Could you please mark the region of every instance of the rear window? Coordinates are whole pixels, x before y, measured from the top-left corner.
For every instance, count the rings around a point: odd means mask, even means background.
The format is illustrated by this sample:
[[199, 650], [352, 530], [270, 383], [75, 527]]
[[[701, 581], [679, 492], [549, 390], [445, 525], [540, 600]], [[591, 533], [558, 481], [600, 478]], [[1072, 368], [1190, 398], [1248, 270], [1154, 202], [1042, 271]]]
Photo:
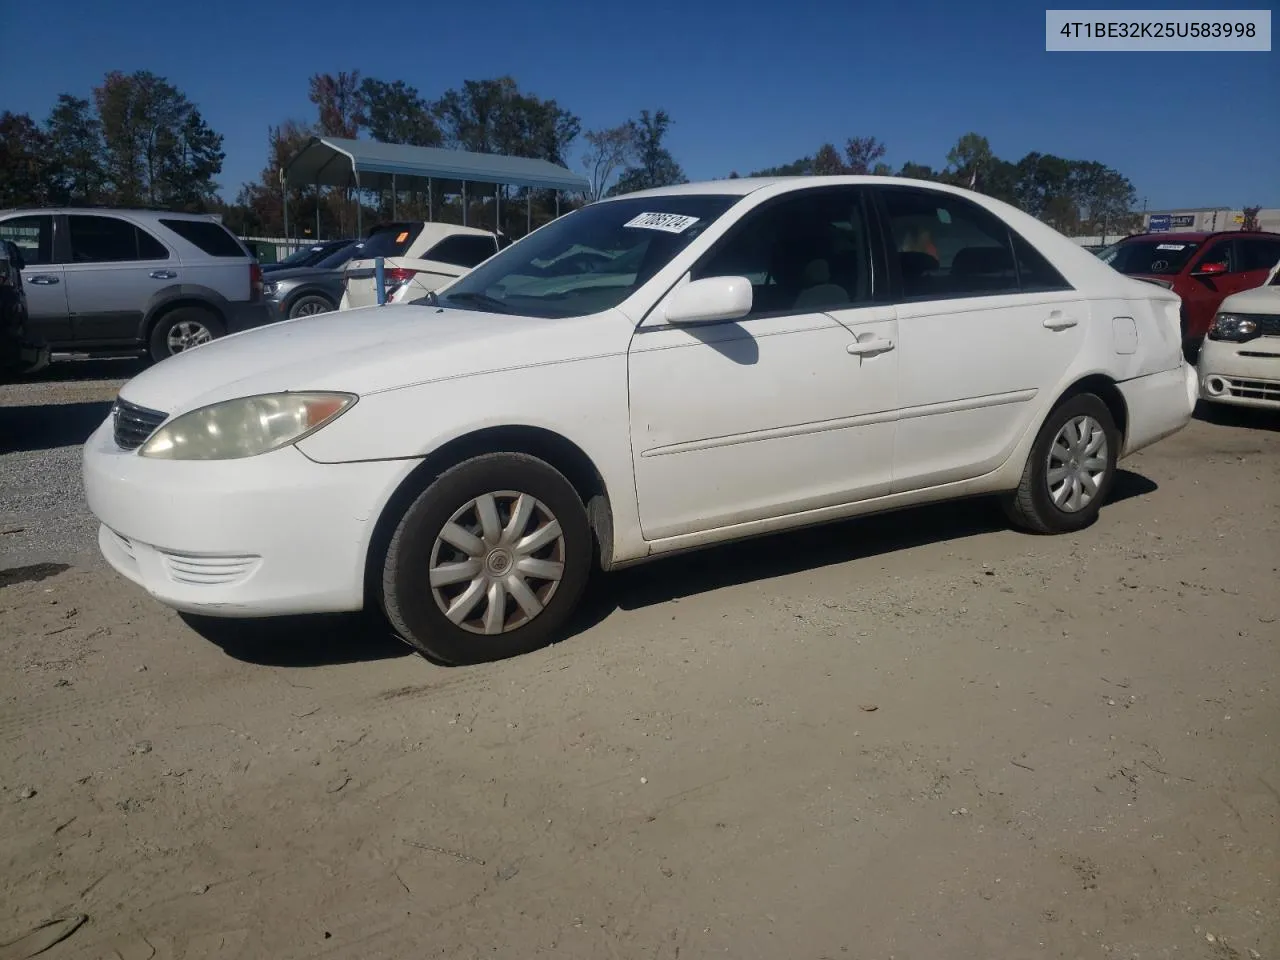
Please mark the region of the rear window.
[[1200, 246], [1195, 242], [1164, 240], [1138, 240], [1124, 242], [1103, 253], [1102, 259], [1119, 272], [1126, 274], [1172, 275], [1179, 273]]
[[365, 242], [360, 254], [361, 259], [399, 257], [404, 255], [423, 230], [423, 223], [406, 223], [382, 224], [372, 230]]
[[244, 258], [250, 256], [237, 238], [219, 223], [209, 220], [193, 220], [160, 218], [159, 223], [210, 256], [230, 258]]
[[431, 260], [467, 268], [473, 268], [496, 253], [497, 249], [495, 240], [489, 237], [469, 235], [456, 235], [443, 239], [423, 255], [422, 259]]

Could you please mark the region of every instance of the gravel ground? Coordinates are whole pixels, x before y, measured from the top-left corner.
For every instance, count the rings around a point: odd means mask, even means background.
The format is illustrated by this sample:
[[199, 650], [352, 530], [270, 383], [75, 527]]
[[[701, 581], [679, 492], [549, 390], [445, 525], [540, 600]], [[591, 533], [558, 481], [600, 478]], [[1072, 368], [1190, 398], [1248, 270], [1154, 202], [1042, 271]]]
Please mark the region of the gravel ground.
[[1280, 592], [1280, 416], [1228, 414], [1200, 421], [1127, 462], [1098, 524], [1074, 536], [1034, 537], [1012, 532], [986, 503], [938, 506], [715, 549], [600, 578], [574, 635], [544, 652], [478, 668], [433, 667], [360, 616], [221, 623], [173, 615], [103, 566], [78, 492], [76, 444], [99, 422], [122, 378], [114, 367], [63, 368], [42, 384], [0, 388], [0, 515], [0, 543], [0, 960], [90, 958], [658, 958], [993, 958], [1275, 960], [1280, 956]]

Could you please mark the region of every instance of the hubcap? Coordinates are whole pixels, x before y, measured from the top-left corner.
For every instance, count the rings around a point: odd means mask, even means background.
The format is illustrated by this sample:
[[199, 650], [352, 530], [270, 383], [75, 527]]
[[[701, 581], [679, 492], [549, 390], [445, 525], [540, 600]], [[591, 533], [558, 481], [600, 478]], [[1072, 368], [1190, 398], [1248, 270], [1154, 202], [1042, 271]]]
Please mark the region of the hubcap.
[[469, 632], [482, 635], [496, 635], [519, 628], [538, 616], [553, 597], [564, 575], [565, 543], [559, 522], [547, 506], [530, 495], [512, 491], [486, 493], [466, 503], [445, 523], [433, 546], [429, 569], [430, 586], [437, 606], [451, 622]]
[[1056, 506], [1065, 512], [1072, 513], [1085, 509], [1096, 497], [1109, 465], [1109, 454], [1106, 432], [1097, 420], [1089, 416], [1078, 416], [1066, 422], [1059, 431], [1050, 448], [1047, 465], [1046, 481], [1051, 498]]
[[197, 321], [183, 321], [173, 325], [167, 336], [167, 344], [171, 354], [179, 353], [212, 340], [212, 333], [205, 325]]

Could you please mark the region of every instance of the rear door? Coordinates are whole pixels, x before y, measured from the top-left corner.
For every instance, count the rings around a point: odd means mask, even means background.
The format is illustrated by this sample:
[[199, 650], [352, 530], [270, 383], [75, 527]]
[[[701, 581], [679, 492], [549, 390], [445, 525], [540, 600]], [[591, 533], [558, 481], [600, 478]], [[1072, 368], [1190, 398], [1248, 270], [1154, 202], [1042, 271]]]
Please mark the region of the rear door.
[[154, 293], [174, 282], [178, 276], [174, 254], [160, 240], [131, 221], [118, 216], [95, 214], [67, 214], [67, 263], [65, 267], [65, 280], [74, 338], [77, 342], [108, 345], [133, 343], [138, 340], [145, 311]]
[[63, 265], [57, 263], [54, 251], [55, 217], [48, 213], [10, 217], [0, 221], [0, 241], [13, 241], [20, 249], [26, 262], [22, 274], [28, 309], [30, 334], [51, 343], [66, 343], [72, 339], [72, 327], [69, 314]]
[[964, 197], [921, 188], [878, 187], [892, 266], [898, 275], [897, 316], [900, 373], [893, 478], [894, 493], [979, 477], [1003, 464], [1030, 422], [1036, 396], [1058, 384], [1083, 343], [1089, 305], [1027, 241], [1013, 233], [999, 217]]

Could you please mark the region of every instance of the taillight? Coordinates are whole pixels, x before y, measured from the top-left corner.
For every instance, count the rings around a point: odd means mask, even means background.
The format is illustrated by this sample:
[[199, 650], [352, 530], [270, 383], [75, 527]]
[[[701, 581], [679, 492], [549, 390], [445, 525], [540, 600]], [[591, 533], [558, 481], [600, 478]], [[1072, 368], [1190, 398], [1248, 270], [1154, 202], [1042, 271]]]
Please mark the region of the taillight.
[[417, 271], [408, 268], [398, 267], [393, 268], [388, 268], [384, 270], [384, 277], [387, 287], [403, 285], [412, 281]]
[[263, 296], [263, 272], [260, 265], [255, 261], [250, 264], [250, 299], [254, 301], [261, 300]]

